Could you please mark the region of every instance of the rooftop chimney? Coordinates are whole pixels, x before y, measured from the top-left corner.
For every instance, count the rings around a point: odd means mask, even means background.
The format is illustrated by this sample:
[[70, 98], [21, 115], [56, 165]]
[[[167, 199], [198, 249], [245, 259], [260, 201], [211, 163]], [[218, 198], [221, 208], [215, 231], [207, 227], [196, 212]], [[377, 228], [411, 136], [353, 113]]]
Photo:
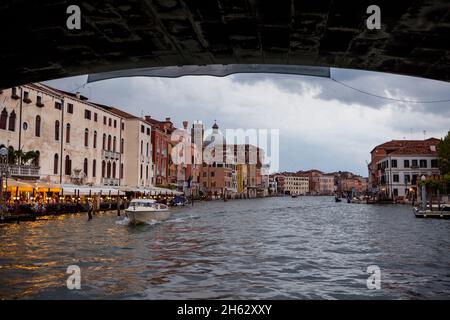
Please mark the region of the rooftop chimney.
[[183, 121], [183, 126], [186, 131], [188, 128], [188, 121], [184, 120], [186, 121]]
[[80, 92], [76, 92], [76, 98], [79, 99], [81, 98]]
[[170, 117], [166, 117], [165, 120], [167, 122], [168, 122], [172, 119]]

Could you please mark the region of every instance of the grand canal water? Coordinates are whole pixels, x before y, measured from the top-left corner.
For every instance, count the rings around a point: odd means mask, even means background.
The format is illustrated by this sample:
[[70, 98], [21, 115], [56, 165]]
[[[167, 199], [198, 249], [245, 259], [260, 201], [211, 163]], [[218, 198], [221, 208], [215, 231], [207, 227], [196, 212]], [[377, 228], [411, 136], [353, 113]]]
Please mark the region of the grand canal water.
[[[450, 220], [415, 219], [409, 206], [370, 205], [335, 203], [333, 197], [275, 198], [197, 203], [194, 207], [176, 208], [170, 220], [152, 225], [133, 227], [124, 225], [121, 218], [112, 213], [96, 215], [92, 221], [87, 221], [86, 215], [65, 215], [42, 221], [0, 225], [0, 297], [10, 299], [48, 298], [52, 299], [95, 298], [158, 299], [190, 298], [335, 299], [372, 299], [376, 298], [407, 299], [450, 298]], [[68, 290], [66, 286], [66, 270], [69, 265], [78, 265], [81, 269], [81, 290]], [[378, 265], [381, 271], [381, 290], [369, 290], [366, 285], [368, 265]]]

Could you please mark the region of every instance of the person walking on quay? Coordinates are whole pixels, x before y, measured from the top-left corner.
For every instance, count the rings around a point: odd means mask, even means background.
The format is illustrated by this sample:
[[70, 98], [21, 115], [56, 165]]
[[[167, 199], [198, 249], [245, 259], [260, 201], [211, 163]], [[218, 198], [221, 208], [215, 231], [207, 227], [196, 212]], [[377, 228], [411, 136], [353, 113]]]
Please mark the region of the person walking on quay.
[[120, 216], [120, 213], [122, 204], [122, 200], [119, 196], [117, 199], [117, 215]]
[[91, 220], [92, 220], [93, 204], [93, 203], [89, 198], [88, 203], [88, 221]]

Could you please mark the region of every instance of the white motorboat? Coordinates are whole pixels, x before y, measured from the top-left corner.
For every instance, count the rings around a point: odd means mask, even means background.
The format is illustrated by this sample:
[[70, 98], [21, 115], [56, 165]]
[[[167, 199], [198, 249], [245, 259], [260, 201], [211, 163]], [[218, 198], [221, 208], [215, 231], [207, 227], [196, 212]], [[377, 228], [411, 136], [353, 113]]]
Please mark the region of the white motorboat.
[[159, 221], [168, 219], [170, 215], [169, 207], [167, 205], [158, 203], [154, 200], [150, 199], [132, 199], [129, 206], [125, 211], [128, 218], [132, 224], [137, 224], [148, 223], [154, 221]]

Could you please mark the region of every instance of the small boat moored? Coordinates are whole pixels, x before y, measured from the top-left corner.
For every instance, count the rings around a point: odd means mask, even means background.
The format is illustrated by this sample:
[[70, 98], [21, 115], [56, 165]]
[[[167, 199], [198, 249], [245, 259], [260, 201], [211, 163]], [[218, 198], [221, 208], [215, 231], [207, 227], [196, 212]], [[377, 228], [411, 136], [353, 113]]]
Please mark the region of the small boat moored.
[[148, 199], [132, 199], [129, 206], [125, 211], [128, 218], [132, 224], [143, 224], [148, 223], [152, 221], [159, 221], [169, 219], [170, 215], [169, 207], [164, 204], [157, 203], [156, 200]]

